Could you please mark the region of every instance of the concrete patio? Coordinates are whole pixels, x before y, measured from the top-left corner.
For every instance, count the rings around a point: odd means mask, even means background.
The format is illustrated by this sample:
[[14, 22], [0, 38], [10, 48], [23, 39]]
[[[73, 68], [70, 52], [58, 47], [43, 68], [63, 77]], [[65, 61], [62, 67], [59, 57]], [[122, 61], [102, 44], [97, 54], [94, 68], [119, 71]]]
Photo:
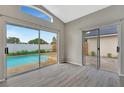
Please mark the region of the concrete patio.
[[[112, 58], [100, 57], [100, 69], [113, 72], [117, 73], [118, 71], [118, 59], [116, 58]], [[86, 56], [85, 59], [85, 65], [92, 66], [92, 67], [96, 67], [97, 65], [97, 57], [90, 56]]]

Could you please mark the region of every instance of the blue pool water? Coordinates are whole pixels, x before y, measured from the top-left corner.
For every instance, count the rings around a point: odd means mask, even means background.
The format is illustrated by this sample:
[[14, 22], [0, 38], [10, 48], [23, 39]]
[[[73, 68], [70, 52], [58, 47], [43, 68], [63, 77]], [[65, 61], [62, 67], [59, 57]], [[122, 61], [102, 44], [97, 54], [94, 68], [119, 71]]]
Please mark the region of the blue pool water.
[[[11, 68], [16, 67], [23, 65], [34, 63], [39, 63], [39, 55], [29, 55], [25, 56], [11, 56], [7, 57], [7, 68]], [[44, 55], [42, 55], [40, 56], [41, 62], [44, 62], [48, 60], [48, 56]]]

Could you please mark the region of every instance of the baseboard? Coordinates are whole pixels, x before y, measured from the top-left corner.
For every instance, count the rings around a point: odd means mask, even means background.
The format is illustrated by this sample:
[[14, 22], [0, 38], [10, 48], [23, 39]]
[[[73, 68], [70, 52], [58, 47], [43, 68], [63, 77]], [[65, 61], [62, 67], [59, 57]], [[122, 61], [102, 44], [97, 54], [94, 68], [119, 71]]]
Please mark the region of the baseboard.
[[119, 73], [119, 76], [124, 77], [124, 74]]
[[61, 60], [61, 63], [67, 63], [67, 61], [63, 60]]
[[62, 61], [59, 63], [68, 63], [66, 61]]
[[74, 65], [83, 66], [83, 65], [76, 63], [71, 62], [67, 61], [64, 61], [64, 63], [69, 63]]
[[58, 64], [61, 63], [65, 63], [65, 61], [61, 59], [60, 59], [58, 63]]
[[119, 70], [118, 75], [124, 77], [124, 74], [120, 73], [122, 72], [120, 71]]

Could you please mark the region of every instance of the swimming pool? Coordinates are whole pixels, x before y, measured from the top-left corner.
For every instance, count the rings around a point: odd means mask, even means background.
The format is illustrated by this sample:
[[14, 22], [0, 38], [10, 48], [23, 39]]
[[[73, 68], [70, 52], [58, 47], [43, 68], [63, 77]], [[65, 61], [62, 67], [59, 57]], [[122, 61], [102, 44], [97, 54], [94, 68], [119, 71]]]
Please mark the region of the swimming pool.
[[[37, 63], [39, 63], [39, 55], [27, 55], [23, 56], [8, 56], [7, 59], [7, 68], [11, 68], [20, 66], [28, 64]], [[48, 61], [48, 56], [46, 55], [41, 55], [40, 58], [41, 62], [44, 62]]]

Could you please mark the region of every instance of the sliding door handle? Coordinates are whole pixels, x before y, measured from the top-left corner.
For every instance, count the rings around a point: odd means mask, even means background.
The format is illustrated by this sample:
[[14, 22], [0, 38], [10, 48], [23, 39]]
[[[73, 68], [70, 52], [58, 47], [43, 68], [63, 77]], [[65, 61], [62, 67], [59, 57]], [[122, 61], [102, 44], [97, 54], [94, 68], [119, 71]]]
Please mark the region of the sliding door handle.
[[100, 50], [100, 48], [97, 48], [97, 50]]
[[8, 54], [9, 52], [8, 47], [6, 47], [5, 50], [5, 54]]
[[120, 52], [120, 48], [121, 47], [117, 46], [117, 53]]

